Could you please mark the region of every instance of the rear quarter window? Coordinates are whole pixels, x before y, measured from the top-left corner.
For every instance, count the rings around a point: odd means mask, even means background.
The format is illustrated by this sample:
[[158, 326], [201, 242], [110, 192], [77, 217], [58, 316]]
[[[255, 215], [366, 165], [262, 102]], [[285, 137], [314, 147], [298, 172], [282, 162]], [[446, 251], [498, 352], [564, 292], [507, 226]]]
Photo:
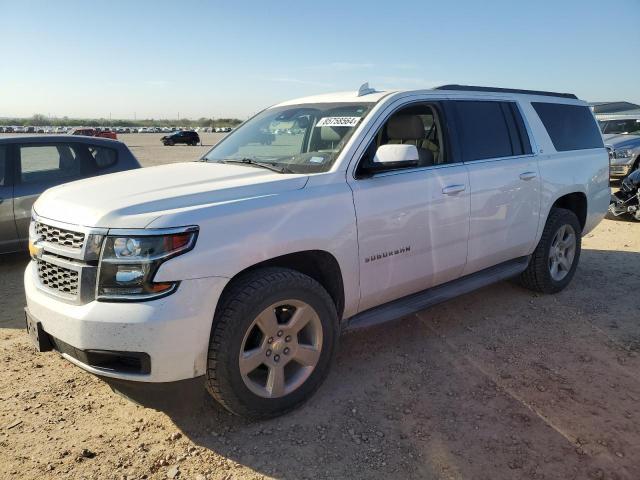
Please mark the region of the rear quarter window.
[[601, 132], [588, 106], [573, 105], [539, 102], [532, 102], [533, 107], [537, 113], [546, 129], [556, 150], [561, 151], [567, 151], [600, 148], [604, 148]]

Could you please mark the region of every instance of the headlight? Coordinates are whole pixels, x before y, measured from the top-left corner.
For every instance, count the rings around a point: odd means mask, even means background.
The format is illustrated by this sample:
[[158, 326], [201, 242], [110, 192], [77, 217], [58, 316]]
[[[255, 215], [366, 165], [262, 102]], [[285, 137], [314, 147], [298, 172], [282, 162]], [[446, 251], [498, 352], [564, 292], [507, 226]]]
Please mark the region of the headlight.
[[153, 282], [154, 277], [160, 265], [169, 259], [187, 252], [194, 247], [198, 232], [198, 227], [189, 227], [159, 231], [129, 230], [121, 233], [111, 230], [105, 240], [99, 264], [96, 298], [100, 301], [135, 301], [152, 299], [167, 295], [176, 290], [179, 282]]
[[614, 150], [613, 154], [614, 158], [621, 159], [625, 158], [629, 158], [633, 156], [633, 150], [624, 149], [622, 150]]

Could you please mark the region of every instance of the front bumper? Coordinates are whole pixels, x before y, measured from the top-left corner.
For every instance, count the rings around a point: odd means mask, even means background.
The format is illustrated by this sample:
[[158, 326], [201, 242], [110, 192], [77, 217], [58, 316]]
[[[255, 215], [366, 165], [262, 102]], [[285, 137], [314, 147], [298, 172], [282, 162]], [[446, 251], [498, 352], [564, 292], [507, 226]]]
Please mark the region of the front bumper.
[[42, 325], [45, 332], [69, 347], [82, 351], [109, 351], [145, 353], [150, 358], [150, 373], [131, 373], [124, 370], [97, 368], [83, 362], [63, 348], [57, 348], [65, 358], [84, 369], [95, 374], [119, 379], [146, 382], [169, 382], [196, 377], [205, 374], [210, 331], [217, 301], [228, 279], [220, 277], [211, 277], [182, 281], [176, 292], [166, 297], [151, 301], [125, 303], [92, 301], [83, 305], [75, 305], [64, 302], [43, 292], [36, 284], [35, 264], [32, 260], [25, 271], [24, 281], [28, 312]]

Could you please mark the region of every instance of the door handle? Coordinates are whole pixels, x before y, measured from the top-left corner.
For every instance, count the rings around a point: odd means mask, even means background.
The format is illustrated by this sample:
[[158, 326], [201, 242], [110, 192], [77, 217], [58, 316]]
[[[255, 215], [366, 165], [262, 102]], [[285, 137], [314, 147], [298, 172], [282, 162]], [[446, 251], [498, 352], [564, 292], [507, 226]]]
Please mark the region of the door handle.
[[442, 193], [446, 195], [453, 195], [461, 192], [465, 190], [466, 186], [463, 184], [457, 184], [455, 185], [451, 185], [447, 186], [442, 189]]
[[537, 176], [536, 172], [530, 171], [526, 172], [524, 172], [519, 175], [519, 178], [522, 180], [527, 181], [533, 179]]

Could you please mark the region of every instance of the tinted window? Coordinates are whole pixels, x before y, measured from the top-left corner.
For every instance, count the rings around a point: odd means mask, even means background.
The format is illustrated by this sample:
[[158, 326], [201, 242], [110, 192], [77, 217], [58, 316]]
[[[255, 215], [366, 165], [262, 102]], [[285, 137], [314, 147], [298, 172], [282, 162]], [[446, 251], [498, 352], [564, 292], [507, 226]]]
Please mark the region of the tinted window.
[[493, 158], [507, 157], [514, 155], [508, 124], [503, 113], [501, 102], [485, 101], [456, 101], [455, 106], [457, 117], [457, 128], [464, 161], [469, 161]]
[[7, 147], [5, 146], [0, 146], [0, 186], [4, 186], [5, 184], [6, 166], [7, 162], [6, 158], [7, 156], [6, 151], [7, 153]]
[[565, 151], [598, 148], [603, 148], [603, 142], [601, 134], [596, 122], [589, 108], [584, 106], [536, 102], [531, 103], [538, 114], [548, 133], [554, 146], [557, 151]]
[[80, 158], [77, 151], [71, 145], [60, 144], [56, 145], [26, 145], [20, 146], [20, 158], [21, 180], [24, 183], [34, 183], [53, 180], [65, 180], [80, 176], [81, 168]]
[[602, 123], [602, 129], [603, 133], [610, 134], [633, 134], [637, 135], [640, 134], [640, 119], [630, 119], [628, 120], [614, 120], [606, 121]]
[[103, 147], [99, 146], [88, 146], [88, 150], [90, 155], [95, 161], [98, 169], [102, 169], [107, 168], [115, 164], [117, 160], [117, 155], [116, 151], [110, 148]]

